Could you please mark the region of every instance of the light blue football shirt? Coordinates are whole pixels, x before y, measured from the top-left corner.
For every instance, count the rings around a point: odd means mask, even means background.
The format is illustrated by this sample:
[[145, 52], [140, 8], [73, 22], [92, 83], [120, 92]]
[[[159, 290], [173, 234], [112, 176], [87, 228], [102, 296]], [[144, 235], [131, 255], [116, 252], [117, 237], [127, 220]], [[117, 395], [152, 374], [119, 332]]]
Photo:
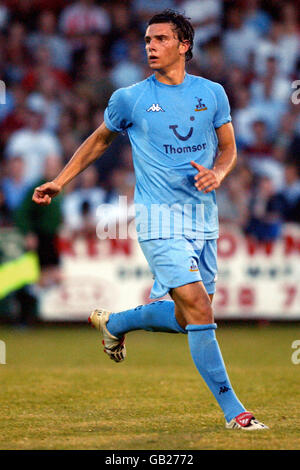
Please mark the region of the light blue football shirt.
[[116, 133], [127, 130], [131, 145], [136, 179], [135, 196], [136, 218], [136, 227], [139, 241], [162, 238], [186, 237], [192, 239], [218, 239], [218, 214], [215, 191], [206, 194], [198, 191], [194, 185], [197, 170], [190, 165], [191, 160], [211, 169], [217, 154], [218, 142], [215, 129], [231, 121], [229, 102], [223, 87], [218, 83], [186, 73], [183, 83], [176, 85], [161, 84], [153, 75], [134, 85], [116, 90], [112, 95], [104, 114], [105, 126]]

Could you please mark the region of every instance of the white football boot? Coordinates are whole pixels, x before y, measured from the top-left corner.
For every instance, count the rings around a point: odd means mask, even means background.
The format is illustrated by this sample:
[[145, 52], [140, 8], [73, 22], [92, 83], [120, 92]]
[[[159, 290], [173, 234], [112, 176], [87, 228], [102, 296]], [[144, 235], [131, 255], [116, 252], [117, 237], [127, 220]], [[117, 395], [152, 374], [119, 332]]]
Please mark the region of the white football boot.
[[228, 429], [239, 429], [247, 431], [258, 430], [262, 430], [269, 429], [268, 426], [267, 426], [255, 419], [255, 418], [251, 413], [246, 411], [247, 412], [243, 412], [234, 418], [229, 422], [225, 422], [225, 428]]
[[106, 325], [109, 319], [111, 312], [107, 310], [103, 309], [95, 309], [88, 318], [88, 322], [94, 327], [102, 333], [103, 337], [102, 343], [104, 346], [104, 351], [110, 358], [116, 362], [120, 362], [124, 360], [126, 356], [125, 336], [122, 336], [122, 338], [118, 338], [110, 334], [110, 333], [107, 329]]

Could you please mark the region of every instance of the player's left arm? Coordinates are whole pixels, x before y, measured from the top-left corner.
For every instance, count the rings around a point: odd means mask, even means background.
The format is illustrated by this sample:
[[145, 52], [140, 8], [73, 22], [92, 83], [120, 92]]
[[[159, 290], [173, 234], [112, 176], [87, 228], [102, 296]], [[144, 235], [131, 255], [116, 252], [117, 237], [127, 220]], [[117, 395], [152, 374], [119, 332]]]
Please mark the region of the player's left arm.
[[207, 193], [219, 187], [223, 181], [235, 166], [237, 159], [237, 153], [234, 132], [231, 122], [229, 122], [216, 129], [216, 132], [218, 140], [219, 153], [214, 166], [212, 169], [208, 169], [192, 161], [191, 165], [199, 171], [195, 177], [195, 185], [198, 190]]

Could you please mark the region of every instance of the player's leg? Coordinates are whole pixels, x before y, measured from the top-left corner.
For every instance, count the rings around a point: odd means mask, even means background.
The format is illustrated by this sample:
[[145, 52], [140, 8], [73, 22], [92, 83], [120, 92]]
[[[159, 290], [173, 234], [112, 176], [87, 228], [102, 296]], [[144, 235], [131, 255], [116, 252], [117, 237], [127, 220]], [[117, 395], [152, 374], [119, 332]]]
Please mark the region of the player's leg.
[[[174, 302], [170, 300], [160, 300], [146, 305], [142, 305], [123, 311], [110, 314], [106, 327], [113, 336], [121, 338], [126, 333], [135, 330], [157, 331], [175, 333], [186, 333], [185, 329], [180, 326], [176, 319]], [[184, 264], [189, 268], [189, 260], [174, 259], [173, 252], [174, 246], [178, 253], [183, 253], [187, 257], [182, 246], [184, 244], [183, 240], [164, 240], [158, 239], [145, 241], [140, 244], [142, 250], [148, 262], [151, 271], [155, 280], [151, 293], [151, 298], [161, 298], [167, 294], [171, 286], [180, 284], [181, 280], [181, 274], [178, 274], [178, 265]], [[198, 279], [192, 272], [191, 275], [187, 280]]]
[[180, 309], [181, 314], [185, 320], [191, 354], [197, 368], [200, 373], [217, 400], [223, 411], [227, 422], [234, 418], [241, 413], [246, 411], [236, 396], [231, 385], [217, 340], [215, 330], [217, 326], [214, 322], [214, 315], [212, 305], [213, 296], [215, 291], [215, 283], [217, 276], [217, 240], [209, 240], [200, 245], [194, 242], [194, 246], [198, 259], [198, 265], [202, 282], [197, 282], [176, 288], [171, 291], [171, 296]]
[[[174, 309], [175, 313], [175, 317], [178, 323], [182, 329], [185, 329], [187, 325], [184, 314], [181, 308], [179, 308], [178, 303], [177, 305], [174, 301], [175, 308]], [[211, 304], [213, 301], [214, 294], [208, 294]], [[170, 289], [170, 294], [172, 291], [172, 289]]]
[[[173, 301], [158, 301], [146, 305], [142, 305], [128, 310], [113, 313], [103, 309], [95, 310], [90, 316], [89, 321], [102, 333], [104, 341], [104, 349], [114, 361], [119, 362], [125, 358], [126, 351], [124, 341], [124, 334], [130, 331], [143, 329], [150, 331], [158, 331], [176, 333], [188, 333], [177, 319], [180, 315], [180, 310], [177, 305], [175, 313], [175, 305]], [[159, 240], [150, 240], [141, 243], [141, 247], [147, 260], [155, 280], [151, 293], [151, 298], [160, 298], [167, 294], [171, 287], [200, 279], [199, 270], [191, 269], [191, 261], [194, 254], [192, 249], [188, 243], [183, 239]], [[174, 256], [175, 249], [177, 256]]]
[[119, 337], [131, 331], [140, 330], [174, 333], [186, 333], [185, 329], [179, 325], [176, 319], [174, 302], [170, 300], [158, 300], [145, 305], [140, 305], [132, 309], [110, 314], [107, 327], [111, 334]]
[[[203, 284], [200, 282], [174, 289], [171, 292], [172, 297], [175, 301], [176, 305], [180, 305], [180, 320], [185, 317], [183, 321], [187, 323], [188, 339], [192, 357], [197, 368], [222, 409], [226, 420], [226, 429], [258, 430], [268, 429], [268, 427], [254, 418], [252, 414], [246, 411], [244, 407], [236, 396], [228, 377], [225, 366], [215, 333], [216, 325], [214, 321], [212, 308], [209, 308], [208, 299], [211, 305], [213, 298], [213, 294], [207, 294]], [[197, 302], [200, 297], [200, 303], [193, 305], [193, 299]], [[196, 313], [202, 309], [201, 315]], [[189, 300], [185, 300], [188, 296]]]
[[203, 378], [219, 404], [223, 411], [227, 422], [230, 421], [241, 413], [246, 411], [244, 407], [238, 399], [234, 392], [228, 376], [215, 333], [216, 325], [214, 322], [213, 311], [210, 298], [206, 291], [202, 282], [199, 282], [172, 289], [171, 294], [173, 299], [183, 313], [187, 326], [189, 346], [192, 357], [197, 369]]
[[141, 330], [162, 332], [175, 333], [188, 333], [178, 322], [175, 315], [175, 305], [173, 301], [162, 300], [143, 305], [124, 311], [113, 313], [104, 309], [97, 309], [93, 311], [89, 318], [89, 322], [102, 333], [103, 339], [104, 351], [116, 362], [120, 362], [125, 359], [126, 355], [125, 338], [125, 333], [136, 330]]

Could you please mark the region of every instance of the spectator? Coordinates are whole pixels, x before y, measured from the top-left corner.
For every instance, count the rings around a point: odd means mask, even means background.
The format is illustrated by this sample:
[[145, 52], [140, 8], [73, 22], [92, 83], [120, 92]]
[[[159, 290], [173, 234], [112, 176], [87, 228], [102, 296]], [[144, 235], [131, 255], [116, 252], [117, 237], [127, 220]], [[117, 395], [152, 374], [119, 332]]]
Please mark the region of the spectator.
[[49, 50], [51, 64], [56, 68], [68, 71], [71, 67], [72, 51], [71, 45], [68, 40], [58, 34], [56, 30], [57, 24], [57, 20], [53, 11], [46, 11], [41, 12], [38, 19], [38, 26], [37, 31], [29, 35], [26, 44], [33, 55], [36, 49], [36, 48], [42, 45], [46, 46]]
[[275, 56], [269, 56], [266, 60], [265, 71], [264, 75], [260, 76], [254, 80], [251, 86], [251, 92], [252, 100], [256, 102], [265, 101], [269, 92], [270, 101], [274, 101], [283, 106], [287, 103], [291, 92], [291, 84], [289, 80], [284, 76], [280, 75], [278, 68], [278, 64], [277, 60]]
[[255, 53], [255, 64], [256, 72], [260, 75], [265, 74], [267, 65], [266, 64], [269, 57], [275, 57], [277, 61], [280, 74], [289, 76], [291, 75], [296, 64], [299, 50], [299, 40], [296, 34], [294, 33], [287, 35], [285, 33], [285, 28], [281, 21], [277, 21], [273, 20], [269, 34], [265, 37], [260, 38], [256, 44]]
[[62, 167], [62, 163], [61, 158], [55, 155], [48, 155], [45, 159], [45, 163], [41, 179], [37, 180], [32, 187], [28, 190], [22, 203], [19, 207], [15, 214], [15, 218], [17, 226], [24, 235], [27, 250], [36, 250], [38, 255], [41, 269], [41, 276], [39, 284], [43, 287], [46, 287], [61, 281], [60, 264], [60, 258], [58, 250], [57, 239], [58, 234], [62, 221], [62, 213], [61, 206], [62, 196], [58, 196], [48, 207], [40, 207], [32, 203], [32, 194], [34, 187], [54, 178], [59, 172]]
[[38, 82], [36, 91], [30, 94], [27, 101], [29, 106], [33, 109], [39, 109], [43, 112], [44, 118], [44, 129], [51, 132], [55, 132], [57, 129], [62, 108], [59, 91], [57, 90], [55, 78], [51, 76], [46, 76]]
[[216, 195], [218, 201], [219, 215], [220, 221], [223, 223], [237, 224], [241, 227], [245, 226], [249, 215], [249, 211], [250, 199], [252, 195], [253, 179], [253, 174], [247, 163], [244, 162], [241, 154], [236, 168], [232, 174], [227, 179], [225, 186], [222, 185], [217, 192]]
[[140, 43], [143, 51], [145, 54], [142, 32], [139, 31], [139, 24], [136, 17], [132, 13], [130, 6], [124, 2], [112, 2], [110, 9], [112, 23], [112, 27], [108, 39], [110, 47], [109, 50], [109, 56], [111, 64], [114, 65], [128, 56], [128, 48], [131, 43]]
[[249, 220], [245, 228], [245, 233], [255, 238], [260, 241], [275, 241], [281, 236], [283, 219], [282, 218], [282, 214], [284, 210], [284, 202], [280, 194], [278, 194], [271, 178], [267, 176], [263, 176], [258, 181], [256, 188], [250, 201], [249, 214]]
[[296, 128], [296, 121], [295, 117], [291, 112], [287, 112], [282, 116], [279, 124], [279, 128], [274, 140], [274, 148], [273, 155], [276, 160], [282, 162], [286, 161], [289, 157], [289, 153], [297, 156], [300, 152], [292, 148], [295, 142]]
[[283, 182], [283, 169], [281, 163], [277, 161], [273, 158], [273, 150], [267, 130], [267, 127], [264, 121], [257, 120], [252, 123], [253, 135], [254, 137], [251, 145], [246, 146], [243, 150], [248, 162], [249, 166], [254, 174], [261, 177], [268, 176], [272, 181], [274, 186], [278, 191], [282, 188]]
[[254, 138], [252, 125], [254, 121], [259, 120], [259, 115], [255, 106], [251, 104], [250, 99], [250, 94], [249, 90], [245, 86], [240, 88], [236, 89], [234, 95], [235, 107], [232, 112], [233, 123], [235, 128], [237, 144], [239, 148], [243, 148], [247, 145], [249, 145], [253, 142]]
[[121, 61], [128, 58], [131, 46], [132, 44], [135, 48], [138, 44], [140, 48], [140, 56], [144, 64], [146, 58], [144, 44], [143, 39], [141, 35], [138, 30], [134, 29], [130, 29], [120, 34], [114, 35], [110, 49], [110, 61], [113, 67]]
[[18, 22], [14, 22], [10, 27], [8, 33], [5, 58], [4, 67], [4, 73], [6, 80], [10, 83], [20, 83], [23, 79], [26, 72], [26, 69], [30, 61], [29, 53], [26, 47], [26, 30], [24, 25]]
[[274, 138], [279, 129], [280, 118], [287, 111], [287, 104], [280, 101], [272, 100], [271, 91], [272, 82], [268, 81], [264, 81], [264, 98], [258, 101], [251, 99], [250, 91], [246, 87], [235, 90], [235, 102], [236, 106], [232, 113], [234, 122], [236, 127], [237, 141], [240, 146], [250, 145], [253, 141], [254, 137], [253, 128], [254, 121], [264, 121], [267, 127], [268, 135], [273, 138]]
[[24, 178], [24, 169], [25, 167], [23, 159], [17, 156], [10, 159], [7, 163], [7, 176], [3, 178], [2, 183], [2, 190], [8, 207], [11, 212], [15, 211], [19, 207], [23, 200], [30, 186], [26, 182]]
[[17, 131], [12, 134], [7, 143], [5, 151], [7, 158], [21, 156], [25, 163], [25, 173], [24, 178], [26, 183], [31, 183], [35, 180], [42, 177], [46, 157], [50, 154], [60, 154], [61, 148], [60, 144], [57, 138], [47, 131], [43, 130], [44, 120], [44, 115], [42, 110], [31, 103], [28, 108], [27, 119], [27, 127]]
[[243, 20], [242, 13], [239, 7], [235, 6], [229, 9], [227, 16], [228, 25], [223, 34], [223, 48], [227, 64], [236, 65], [246, 70], [249, 65], [250, 56], [257, 46], [258, 35], [254, 30], [243, 25]]
[[282, 2], [281, 9], [281, 15], [283, 23], [283, 29], [282, 48], [287, 52], [287, 56], [285, 56], [284, 64], [285, 64], [287, 72], [291, 76], [295, 70], [296, 62], [299, 58], [299, 31], [300, 33], [299, 24], [299, 6], [297, 7], [292, 1]]
[[47, 77], [53, 77], [56, 83], [56, 87], [60, 90], [65, 92], [65, 90], [71, 86], [71, 80], [69, 75], [64, 71], [53, 66], [51, 62], [51, 53], [48, 47], [44, 45], [39, 45], [35, 50], [32, 62], [30, 67], [28, 67], [27, 71], [22, 81], [22, 85], [27, 92], [31, 92], [35, 90], [43, 80]]
[[60, 18], [60, 28], [63, 33], [68, 36], [75, 36], [97, 31], [103, 34], [108, 34], [111, 26], [110, 18], [105, 9], [95, 4], [94, 0], [80, 0], [66, 7], [62, 12]]
[[144, 76], [144, 71], [142, 63], [144, 58], [141, 55], [141, 50], [139, 44], [130, 44], [128, 52], [128, 57], [113, 67], [110, 75], [112, 82], [113, 86], [117, 89], [118, 88], [129, 86], [139, 81], [143, 80]]
[[272, 153], [273, 149], [272, 146], [268, 132], [267, 126], [265, 122], [260, 120], [255, 120], [252, 124], [253, 136], [252, 143], [246, 146], [243, 150], [247, 157], [259, 161], [267, 158], [267, 159], [272, 157]]
[[185, 13], [186, 16], [191, 18], [194, 26], [195, 32], [194, 42], [196, 46], [195, 51], [197, 55], [197, 49], [202, 46], [213, 38], [219, 37], [221, 30], [221, 24], [222, 4], [221, 0], [202, 0], [200, 9], [198, 0], [185, 0], [180, 6]]
[[99, 52], [93, 49], [87, 49], [83, 57], [83, 62], [81, 65], [76, 84], [74, 88], [75, 92], [87, 103], [104, 109], [107, 105], [109, 99], [114, 90], [113, 84], [110, 79]]
[[285, 203], [285, 209], [283, 215], [287, 222], [300, 223], [300, 172], [299, 165], [294, 161], [292, 160], [285, 163], [285, 185], [283, 189], [282, 196]]
[[[203, 73], [205, 74], [205, 78], [215, 81], [223, 85], [226, 89], [226, 92], [230, 92], [231, 87], [226, 88], [227, 84], [229, 79], [222, 48], [220, 42], [216, 40], [213, 40], [201, 47], [201, 56], [199, 65], [203, 68]], [[243, 73], [240, 73], [241, 77], [243, 77]], [[242, 83], [239, 84], [242, 85]]]
[[268, 126], [268, 130], [273, 137], [275, 136], [279, 129], [279, 124], [281, 117], [286, 112], [288, 107], [287, 100], [284, 102], [274, 99], [272, 95], [272, 86], [273, 84], [271, 80], [265, 79], [264, 82], [262, 99], [258, 101], [254, 101], [251, 103], [256, 112], [257, 115], [260, 119], [265, 121]]
[[265, 11], [261, 9], [261, 0], [246, 0], [244, 3], [243, 25], [254, 30], [256, 34], [262, 36], [268, 34], [270, 27], [271, 23], [271, 19], [269, 14]]

